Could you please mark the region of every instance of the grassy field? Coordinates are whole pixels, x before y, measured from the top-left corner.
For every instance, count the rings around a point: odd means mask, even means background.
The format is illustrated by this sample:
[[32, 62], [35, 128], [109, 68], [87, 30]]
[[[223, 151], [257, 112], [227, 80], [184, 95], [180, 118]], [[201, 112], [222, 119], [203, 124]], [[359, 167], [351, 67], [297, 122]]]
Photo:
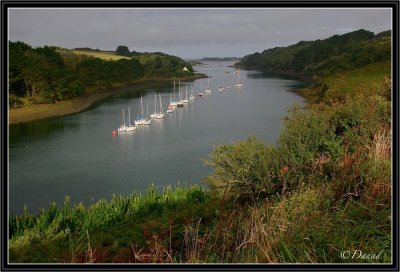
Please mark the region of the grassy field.
[[361, 68], [354, 69], [338, 72], [323, 78], [314, 78], [316, 85], [313, 87], [309, 87], [291, 90], [294, 92], [302, 96], [309, 104], [318, 103], [322, 101], [335, 100], [342, 100], [347, 96], [351, 96], [357, 94], [371, 95], [377, 92], [381, 92], [383, 90], [382, 86], [390, 84], [391, 80], [391, 61], [382, 61], [365, 66]]
[[326, 94], [326, 98], [337, 97], [343, 97], [350, 94], [364, 92], [373, 93], [377, 88], [385, 79], [385, 77], [389, 79], [391, 78], [391, 65], [389, 60], [384, 62], [379, 62], [368, 65], [367, 66], [349, 71], [334, 74], [325, 78], [325, 81], [329, 88]]
[[113, 60], [126, 59], [130, 59], [129, 57], [116, 55], [115, 52], [103, 51], [91, 51], [77, 50], [73, 50], [71, 51], [77, 54], [81, 54], [91, 56], [105, 60]]

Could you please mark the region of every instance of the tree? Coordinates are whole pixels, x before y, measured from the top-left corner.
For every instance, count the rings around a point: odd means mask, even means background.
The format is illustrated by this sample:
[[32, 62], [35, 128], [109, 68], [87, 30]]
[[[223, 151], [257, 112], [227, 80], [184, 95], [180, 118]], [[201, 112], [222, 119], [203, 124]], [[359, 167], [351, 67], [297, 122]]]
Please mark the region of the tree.
[[117, 47], [116, 54], [118, 55], [125, 56], [129, 56], [130, 52], [129, 53], [129, 48], [127, 46], [123, 46], [121, 45]]

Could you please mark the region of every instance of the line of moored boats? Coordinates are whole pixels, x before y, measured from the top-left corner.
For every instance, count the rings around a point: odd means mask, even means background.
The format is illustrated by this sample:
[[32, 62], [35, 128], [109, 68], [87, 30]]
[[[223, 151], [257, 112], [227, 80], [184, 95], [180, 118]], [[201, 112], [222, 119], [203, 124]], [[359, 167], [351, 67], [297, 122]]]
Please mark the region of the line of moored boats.
[[[130, 110], [130, 106], [128, 109], [128, 116], [126, 119], [124, 108], [122, 111], [122, 124], [117, 130], [113, 130], [113, 135], [116, 135], [118, 133], [124, 133], [134, 131], [140, 126], [150, 125], [154, 119], [163, 119], [165, 115], [163, 110], [161, 94], [160, 93], [158, 97], [159, 102], [157, 107], [157, 95], [155, 92], [154, 105], [154, 113], [149, 114], [147, 104], [147, 110], [146, 115], [144, 115], [143, 106], [143, 97], [141, 97], [141, 114], [132, 124], [130, 118], [131, 117]], [[191, 85], [191, 93], [188, 98], [188, 91], [186, 85], [185, 92], [185, 99], [181, 98], [181, 85], [179, 80], [178, 89], [178, 100], [176, 100], [175, 93], [175, 80], [174, 82], [174, 86], [173, 97], [170, 93], [170, 100], [167, 111], [168, 114], [173, 113], [176, 108], [181, 108], [190, 101], [195, 99], [195, 96], [193, 94], [193, 85]], [[207, 94], [211, 94], [212, 90], [211, 92], [209, 81], [209, 75], [207, 87], [204, 92], [200, 91], [196, 96], [201, 97]], [[240, 88], [244, 85], [240, 81], [240, 73], [238, 73], [238, 79], [237, 83], [233, 86], [226, 87], [226, 89], [235, 88]], [[222, 86], [218, 88], [219, 92], [223, 92], [224, 88]]]

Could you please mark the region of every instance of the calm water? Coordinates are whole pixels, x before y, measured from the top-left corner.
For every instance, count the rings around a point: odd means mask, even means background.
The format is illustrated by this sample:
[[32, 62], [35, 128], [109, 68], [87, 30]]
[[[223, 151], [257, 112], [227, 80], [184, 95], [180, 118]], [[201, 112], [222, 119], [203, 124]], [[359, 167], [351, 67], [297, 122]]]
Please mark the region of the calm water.
[[217, 92], [219, 86], [233, 86], [237, 79], [233, 69], [228, 67], [231, 63], [210, 62], [208, 66], [194, 66], [196, 70], [210, 75], [210, 86], [213, 92], [201, 98], [196, 94], [207, 86], [207, 79], [200, 79], [182, 86], [184, 97], [186, 85], [190, 96], [190, 83], [194, 88], [195, 100], [169, 114], [162, 120], [154, 120], [150, 126], [141, 126], [135, 131], [113, 137], [112, 130], [117, 128], [121, 122], [123, 109], [131, 108], [132, 120], [139, 115], [140, 107], [140, 97], [142, 93], [145, 114], [147, 103], [151, 114], [154, 110], [154, 92], [161, 93], [164, 111], [173, 92], [173, 83], [156, 89], [132, 91], [121, 96], [109, 98], [90, 110], [69, 116], [53, 118], [9, 126], [9, 209], [12, 214], [23, 212], [25, 204], [31, 213], [37, 213], [40, 207], [46, 207], [52, 202], [62, 205], [65, 195], [70, 195], [73, 203], [83, 201], [86, 205], [101, 198], [111, 198], [113, 194], [125, 194], [145, 191], [152, 182], [158, 189], [168, 184], [201, 183], [211, 169], [203, 165], [202, 158], [206, 158], [215, 145], [236, 141], [254, 135], [267, 142], [275, 144], [281, 129], [281, 121], [287, 114], [288, 107], [295, 103], [302, 103], [302, 98], [289, 91], [302, 83], [287, 79], [271, 78], [258, 72], [250, 71], [241, 71], [241, 82], [245, 85], [240, 89], [226, 89], [221, 93]]

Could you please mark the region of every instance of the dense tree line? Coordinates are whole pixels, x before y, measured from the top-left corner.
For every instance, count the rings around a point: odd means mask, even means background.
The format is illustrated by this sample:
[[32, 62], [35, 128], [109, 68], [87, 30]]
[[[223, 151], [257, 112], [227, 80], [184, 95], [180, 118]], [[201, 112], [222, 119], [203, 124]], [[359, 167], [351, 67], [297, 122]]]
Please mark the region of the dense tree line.
[[193, 73], [192, 67], [181, 59], [175, 56], [170, 55], [160, 52], [145, 52], [129, 51], [129, 48], [127, 46], [119, 45], [116, 50], [116, 54], [122, 56], [130, 57], [133, 59], [137, 59], [144, 68], [144, 72], [146, 76], [151, 75], [156, 75], [168, 77], [169, 76], [177, 76], [181, 77], [187, 75], [183, 70], [184, 66], [188, 69], [189, 73]]
[[[71, 98], [82, 95], [87, 89], [92, 88], [119, 86], [123, 86], [133, 82], [138, 79], [177, 77], [192, 75], [193, 68], [180, 58], [160, 53], [137, 53], [132, 55], [130, 59], [120, 59], [115, 61], [105, 60], [86, 55], [76, 54], [70, 50], [47, 46], [34, 48], [27, 44], [19, 42], [9, 42], [9, 103], [11, 107], [17, 107], [23, 104], [21, 99], [25, 98], [31, 103], [50, 103]], [[184, 66], [188, 68], [189, 72], [183, 72]]]
[[306, 75], [324, 75], [341, 70], [362, 67], [366, 65], [384, 60], [390, 60], [391, 56], [391, 48], [390, 31], [383, 32], [376, 35], [372, 32], [364, 30], [359, 30], [342, 35], [335, 35], [329, 38], [323, 40], [309, 41], [301, 41], [296, 44], [286, 47], [278, 47], [266, 50], [261, 53], [256, 53], [245, 56], [238, 65], [242, 67], [252, 69], [271, 70], [287, 72], [300, 73]]

